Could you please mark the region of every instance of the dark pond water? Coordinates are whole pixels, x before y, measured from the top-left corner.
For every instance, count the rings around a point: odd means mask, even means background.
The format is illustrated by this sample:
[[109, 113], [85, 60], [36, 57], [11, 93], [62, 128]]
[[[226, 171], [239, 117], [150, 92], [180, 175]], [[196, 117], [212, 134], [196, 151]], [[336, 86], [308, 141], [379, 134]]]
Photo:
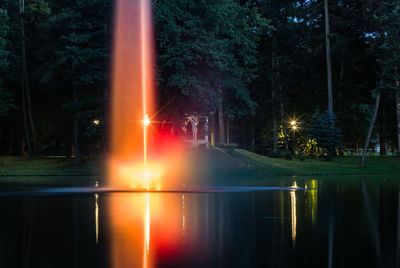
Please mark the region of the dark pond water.
[[268, 181], [271, 186], [283, 186], [302, 187], [307, 189], [288, 189], [233, 193], [126, 193], [32, 194], [14, 195], [3, 190], [0, 196], [0, 267], [200, 267], [399, 267], [400, 249], [400, 184], [397, 179], [373, 178], [332, 178], [280, 178]]

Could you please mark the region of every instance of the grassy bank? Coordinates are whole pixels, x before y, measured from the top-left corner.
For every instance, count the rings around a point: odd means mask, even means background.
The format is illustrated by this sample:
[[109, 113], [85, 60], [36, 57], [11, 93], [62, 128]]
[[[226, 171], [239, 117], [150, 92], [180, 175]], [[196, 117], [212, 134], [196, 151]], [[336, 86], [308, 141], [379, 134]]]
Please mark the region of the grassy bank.
[[[360, 168], [360, 157], [354, 156], [337, 157], [332, 161], [327, 161], [316, 159], [307, 159], [303, 162], [297, 159], [289, 160], [261, 156], [242, 149], [226, 150], [215, 148], [211, 150], [198, 150], [189, 152], [187, 158], [191, 159], [192, 167], [192, 177], [201, 184], [241, 184], [261, 184], [273, 177], [293, 176], [315, 177], [315, 176], [336, 178], [344, 176], [355, 179], [366, 174], [384, 174], [394, 178], [400, 175], [400, 158], [391, 157], [369, 156], [366, 160], [366, 168]], [[77, 184], [81, 183], [87, 185], [104, 178], [104, 161], [90, 161], [78, 166], [73, 166], [73, 159], [61, 158], [37, 158], [33, 159], [21, 157], [0, 157], [0, 183], [30, 184], [34, 185], [41, 184]], [[55, 175], [54, 177], [41, 175]]]
[[240, 149], [229, 151], [223, 151], [233, 157], [242, 161], [251, 167], [259, 170], [260, 172], [268, 174], [325, 174], [329, 175], [334, 174], [355, 174], [378, 173], [400, 173], [400, 158], [380, 156], [368, 156], [366, 159], [366, 163], [364, 169], [360, 165], [361, 156], [346, 156], [334, 158], [333, 161], [326, 161], [322, 159], [307, 159], [303, 162], [298, 159], [288, 160], [277, 158], [271, 158], [252, 153], [248, 151]]
[[77, 166], [73, 165], [73, 159], [69, 158], [33, 158], [10, 156], [2, 156], [0, 159], [0, 175], [69, 175], [76, 175], [80, 174], [85, 175], [96, 175], [101, 174], [100, 170], [101, 164], [94, 161], [88, 161]]

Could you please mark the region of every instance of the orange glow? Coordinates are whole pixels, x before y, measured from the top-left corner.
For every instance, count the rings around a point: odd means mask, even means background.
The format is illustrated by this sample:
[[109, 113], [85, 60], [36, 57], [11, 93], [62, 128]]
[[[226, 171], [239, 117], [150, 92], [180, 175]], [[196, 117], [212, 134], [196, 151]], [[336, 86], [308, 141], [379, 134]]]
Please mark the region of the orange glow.
[[96, 240], [96, 244], [98, 244], [99, 240], [98, 242], [99, 234], [99, 211], [98, 198], [98, 194], [95, 194], [95, 230]]
[[[160, 134], [155, 117], [158, 113], [155, 104], [153, 30], [151, 0], [115, 0], [115, 15], [112, 66], [112, 76], [110, 138], [110, 153], [108, 163], [108, 182], [109, 186], [130, 187], [142, 189], [160, 190], [166, 186], [180, 186], [179, 180], [182, 176], [185, 165], [182, 160], [182, 143], [172, 132]], [[182, 231], [179, 210], [175, 203], [181, 204], [174, 198], [164, 197], [161, 210], [160, 194], [119, 194], [110, 199], [108, 204], [109, 214], [110, 246], [112, 267], [116, 268], [125, 267], [154, 267], [153, 251], [157, 252], [164, 247], [176, 247], [178, 238]]]
[[[112, 68], [111, 139], [111, 154], [123, 161], [129, 159], [135, 158], [139, 159], [143, 154], [142, 147], [144, 135], [140, 131], [144, 129], [140, 121], [148, 114], [154, 114], [154, 104], [153, 63], [152, 21], [151, 12], [151, 2], [147, 0], [116, 0], [116, 17], [114, 33], [114, 39]], [[154, 134], [149, 130], [148, 136]], [[144, 30], [148, 34], [142, 34]]]
[[182, 159], [182, 147], [177, 138], [170, 135], [160, 135], [159, 126], [154, 118], [157, 113], [155, 108], [154, 63], [152, 8], [152, 0], [116, 0], [113, 48], [111, 106], [110, 141], [110, 150], [108, 172], [108, 185], [113, 186], [119, 186], [152, 189], [161, 189], [161, 184], [165, 185], [166, 181], [175, 185], [183, 166]]
[[151, 1], [147, 0], [116, 0], [116, 18], [114, 32], [112, 71], [111, 116], [111, 135], [110, 148], [111, 154], [110, 171], [109, 176], [111, 180], [110, 184], [115, 185], [121, 185], [118, 173], [112, 172], [116, 170], [112, 165], [118, 162], [123, 165], [141, 162], [144, 167], [146, 167], [147, 161], [147, 156], [154, 148], [150, 147], [156, 133], [151, 128], [147, 128], [147, 122], [143, 127], [142, 120], [150, 123], [147, 114], [154, 114], [154, 100], [155, 96], [154, 92], [153, 73], [154, 68], [153, 59], [153, 43]]
[[180, 195], [168, 195], [149, 193], [143, 194], [117, 194], [108, 199], [109, 221], [111, 259], [113, 268], [138, 267], [148, 268], [157, 266], [156, 264], [157, 260], [173, 257], [168, 255], [173, 250], [176, 254], [182, 243], [181, 237], [182, 229], [180, 218], [181, 220]]
[[115, 175], [118, 180], [118, 184], [121, 185], [133, 188], [146, 189], [154, 189], [161, 188], [161, 178], [165, 173], [164, 166], [158, 162], [149, 162], [145, 165], [141, 162], [128, 161], [124, 163], [117, 160], [113, 161], [111, 158], [110, 163], [110, 172]]

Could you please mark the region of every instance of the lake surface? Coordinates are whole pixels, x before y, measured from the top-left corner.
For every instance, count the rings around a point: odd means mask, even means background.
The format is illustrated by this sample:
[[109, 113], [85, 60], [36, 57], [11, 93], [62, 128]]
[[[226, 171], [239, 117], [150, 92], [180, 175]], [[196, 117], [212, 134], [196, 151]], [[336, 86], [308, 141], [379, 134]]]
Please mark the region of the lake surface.
[[39, 194], [33, 189], [23, 193], [3, 187], [0, 196], [0, 267], [199, 267], [399, 267], [400, 249], [400, 184], [395, 178], [375, 177], [361, 178], [348, 177], [340, 178], [279, 178], [263, 180], [265, 186], [292, 187], [285, 189], [258, 191], [203, 193], [53, 193]]

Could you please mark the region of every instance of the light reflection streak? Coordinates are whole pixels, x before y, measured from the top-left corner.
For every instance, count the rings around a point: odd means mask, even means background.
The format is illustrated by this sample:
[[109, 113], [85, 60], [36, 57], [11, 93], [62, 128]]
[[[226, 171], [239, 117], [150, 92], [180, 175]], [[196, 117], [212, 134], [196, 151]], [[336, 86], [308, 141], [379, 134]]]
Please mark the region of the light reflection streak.
[[186, 195], [182, 194], [182, 234], [184, 237], [185, 233], [185, 196]]
[[[296, 206], [296, 189], [294, 189], [290, 191], [291, 201], [291, 226], [292, 238], [293, 246], [295, 246], [296, 241], [297, 229], [297, 225]], [[296, 181], [294, 181], [293, 185], [290, 187], [294, 188], [298, 188]]]
[[149, 254], [150, 252], [149, 246], [150, 242], [150, 198], [149, 194], [146, 194], [146, 208], [145, 225], [146, 243], [146, 253]]
[[305, 188], [313, 188], [308, 190], [307, 189], [308, 196], [308, 200], [307, 198], [308, 203], [308, 207], [309, 211], [311, 214], [311, 220], [313, 225], [313, 227], [316, 223], [318, 208], [318, 191], [317, 189], [318, 185], [317, 180], [313, 179], [312, 181], [311, 179], [310, 186], [308, 187], [306, 186]]
[[[120, 193], [110, 196], [106, 201], [109, 221], [108, 230], [110, 241], [108, 244], [110, 248], [111, 262], [110, 268], [116, 268], [137, 267], [148, 268], [157, 267], [160, 259], [168, 263], [172, 257], [171, 252], [175, 254], [181, 246], [182, 222], [182, 195], [170, 195], [154, 193]], [[185, 209], [187, 206], [187, 200], [185, 200]]]
[[148, 268], [149, 266], [149, 262], [148, 260], [150, 252], [150, 195], [148, 194], [146, 194], [145, 198], [146, 198], [145, 202], [146, 208], [145, 207], [144, 224], [144, 240], [143, 259], [143, 268]]
[[95, 196], [95, 227], [96, 241], [97, 246], [98, 244], [99, 227], [99, 210], [98, 199], [98, 195], [97, 193], [93, 196]]

